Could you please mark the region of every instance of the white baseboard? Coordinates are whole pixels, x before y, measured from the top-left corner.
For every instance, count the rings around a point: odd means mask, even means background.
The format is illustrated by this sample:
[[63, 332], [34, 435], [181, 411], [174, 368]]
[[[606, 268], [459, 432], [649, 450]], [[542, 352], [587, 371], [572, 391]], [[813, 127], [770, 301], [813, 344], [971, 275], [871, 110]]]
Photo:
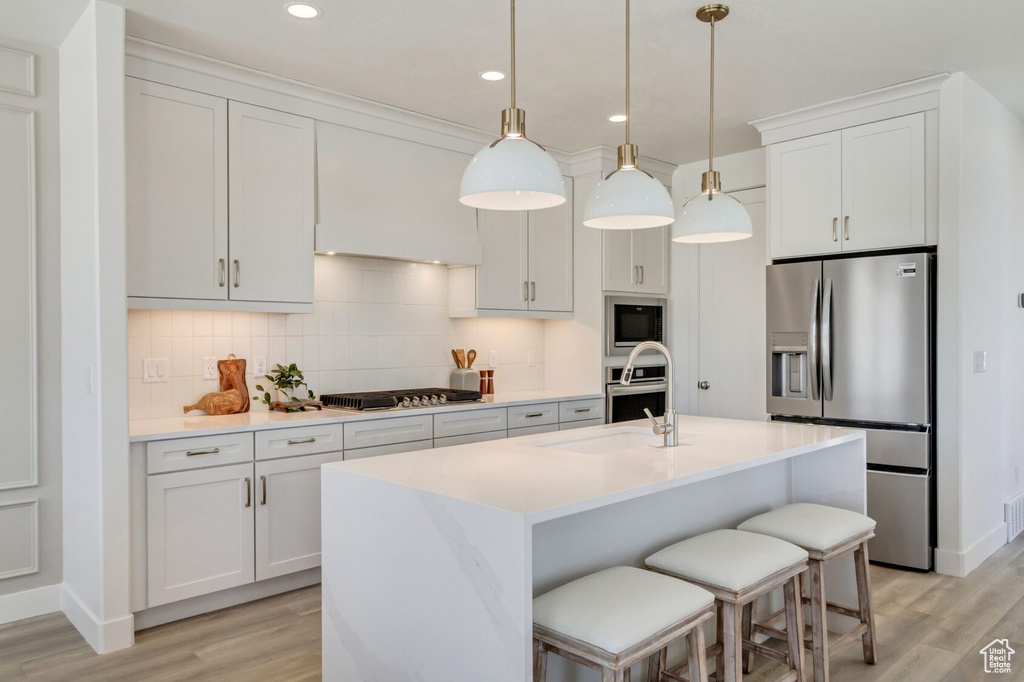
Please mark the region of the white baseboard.
[[133, 646], [134, 641], [134, 630], [132, 614], [113, 620], [102, 621], [92, 612], [65, 583], [61, 590], [61, 609], [75, 627], [95, 651], [100, 654], [108, 653]]
[[7, 623], [60, 611], [61, 596], [61, 583], [0, 596], [0, 624]]
[[988, 558], [1006, 544], [1007, 531], [1005, 522], [1000, 522], [972, 544], [963, 552], [950, 551], [937, 548], [934, 552], [935, 572], [956, 577], [964, 577], [976, 568]]

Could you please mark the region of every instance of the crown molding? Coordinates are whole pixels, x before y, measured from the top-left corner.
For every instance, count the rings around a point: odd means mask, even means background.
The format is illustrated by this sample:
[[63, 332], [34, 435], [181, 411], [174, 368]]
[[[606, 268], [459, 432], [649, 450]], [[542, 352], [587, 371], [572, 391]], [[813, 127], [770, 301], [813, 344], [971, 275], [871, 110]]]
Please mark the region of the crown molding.
[[785, 113], [749, 121], [761, 134], [763, 146], [792, 139], [841, 129], [876, 121], [938, 108], [940, 87], [950, 77], [949, 72], [934, 75], [906, 82]]

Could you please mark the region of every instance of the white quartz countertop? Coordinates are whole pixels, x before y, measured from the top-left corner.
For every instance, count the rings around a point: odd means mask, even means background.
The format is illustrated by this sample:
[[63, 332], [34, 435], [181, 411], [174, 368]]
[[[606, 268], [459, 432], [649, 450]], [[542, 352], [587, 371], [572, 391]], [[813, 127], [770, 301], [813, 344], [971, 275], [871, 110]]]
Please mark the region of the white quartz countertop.
[[409, 409], [362, 412], [327, 408], [296, 413], [273, 412], [265, 410], [252, 411], [242, 414], [215, 416], [206, 415], [173, 417], [129, 421], [130, 442], [140, 442], [282, 428], [312, 424], [335, 423], [350, 421], [362, 421], [454, 411], [471, 410], [550, 402], [604, 398], [604, 393], [585, 393], [554, 390], [534, 390], [501, 393], [485, 396], [482, 402]]
[[680, 444], [672, 448], [643, 445], [605, 454], [587, 454], [559, 448], [573, 445], [563, 440], [625, 427], [634, 434], [651, 434], [652, 442], [660, 443], [660, 437], [654, 437], [647, 421], [612, 424], [553, 434], [543, 434], [334, 463], [323, 467], [378, 479], [445, 496], [522, 514], [531, 524], [798, 456], [865, 438], [864, 431], [836, 427], [778, 422], [761, 422], [679, 416]]

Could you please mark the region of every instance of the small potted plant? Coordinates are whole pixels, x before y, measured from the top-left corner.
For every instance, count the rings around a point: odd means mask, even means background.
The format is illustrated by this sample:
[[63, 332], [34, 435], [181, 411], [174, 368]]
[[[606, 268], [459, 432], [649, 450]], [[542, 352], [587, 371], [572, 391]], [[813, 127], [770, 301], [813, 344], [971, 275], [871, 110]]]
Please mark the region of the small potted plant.
[[[288, 412], [302, 410], [304, 403], [315, 399], [315, 394], [306, 385], [302, 372], [297, 368], [296, 363], [285, 366], [278, 363], [273, 371], [264, 376], [271, 383], [267, 389], [261, 384], [256, 384], [256, 389], [262, 392], [262, 396], [257, 395], [252, 398], [268, 406], [274, 403], [270, 390], [274, 388], [278, 397], [277, 402], [287, 405]], [[308, 399], [299, 399], [295, 394], [297, 390], [305, 387]]]

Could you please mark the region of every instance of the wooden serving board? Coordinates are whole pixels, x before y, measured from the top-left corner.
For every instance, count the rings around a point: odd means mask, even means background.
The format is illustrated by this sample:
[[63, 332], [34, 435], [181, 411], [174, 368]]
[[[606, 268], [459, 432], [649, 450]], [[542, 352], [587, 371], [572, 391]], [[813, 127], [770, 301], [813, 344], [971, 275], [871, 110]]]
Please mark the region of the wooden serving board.
[[318, 400], [302, 400], [298, 401], [272, 401], [269, 406], [272, 411], [292, 412], [305, 411], [306, 408], [312, 408], [317, 410], [321, 410], [323, 406], [322, 402]]

